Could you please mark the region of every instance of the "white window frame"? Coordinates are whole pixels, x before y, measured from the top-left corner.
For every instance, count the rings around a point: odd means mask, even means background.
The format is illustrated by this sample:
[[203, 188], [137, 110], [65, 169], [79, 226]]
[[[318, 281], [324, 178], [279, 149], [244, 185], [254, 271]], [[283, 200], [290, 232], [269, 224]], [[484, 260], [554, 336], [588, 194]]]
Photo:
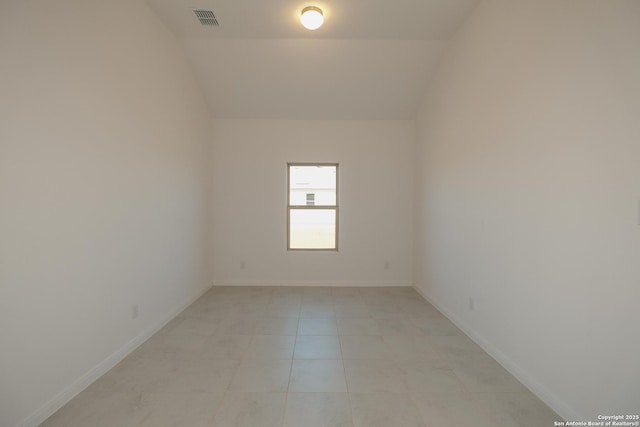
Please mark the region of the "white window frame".
[[[339, 232], [339, 163], [297, 162], [289, 162], [287, 165], [287, 188], [286, 186], [287, 195], [287, 251], [331, 251], [338, 252]], [[291, 167], [298, 166], [318, 167], [327, 166], [336, 167], [336, 194], [335, 205], [292, 205], [290, 199], [291, 193], [290, 189], [291, 187], [290, 176]], [[291, 236], [290, 219], [292, 210], [335, 210], [335, 241], [334, 248], [291, 248]]]

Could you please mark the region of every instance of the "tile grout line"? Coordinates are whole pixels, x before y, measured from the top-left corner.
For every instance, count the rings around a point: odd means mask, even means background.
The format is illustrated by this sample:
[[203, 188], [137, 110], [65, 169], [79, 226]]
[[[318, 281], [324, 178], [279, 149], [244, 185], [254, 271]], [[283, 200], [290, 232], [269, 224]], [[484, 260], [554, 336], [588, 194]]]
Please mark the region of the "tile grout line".
[[291, 384], [292, 372], [295, 359], [295, 352], [297, 345], [297, 340], [299, 329], [300, 318], [298, 315], [298, 321], [296, 325], [296, 332], [294, 338], [294, 345], [292, 350], [291, 359], [290, 371], [289, 376], [287, 387], [285, 394], [285, 399], [281, 415], [282, 422], [280, 426], [284, 427], [285, 423], [286, 409], [287, 409], [289, 393], [290, 385]]
[[[345, 383], [347, 399], [351, 420], [352, 425], [355, 426], [353, 407], [351, 399], [351, 393], [349, 387], [349, 383], [348, 378], [346, 373], [346, 369], [344, 357], [342, 349], [342, 343], [340, 331], [338, 325], [338, 320], [336, 316], [336, 329], [340, 350], [340, 354], [341, 358], [340, 358], [343, 368], [343, 374]], [[335, 315], [335, 309], [334, 312]]]

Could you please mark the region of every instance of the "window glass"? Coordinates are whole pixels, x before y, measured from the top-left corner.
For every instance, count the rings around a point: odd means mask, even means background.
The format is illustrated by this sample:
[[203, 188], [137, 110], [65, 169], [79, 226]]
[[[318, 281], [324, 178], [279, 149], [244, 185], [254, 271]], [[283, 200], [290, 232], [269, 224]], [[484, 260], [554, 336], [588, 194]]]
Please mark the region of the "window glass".
[[338, 164], [297, 164], [289, 163], [288, 168], [288, 216], [287, 220], [288, 228], [288, 250], [337, 250], [338, 214]]

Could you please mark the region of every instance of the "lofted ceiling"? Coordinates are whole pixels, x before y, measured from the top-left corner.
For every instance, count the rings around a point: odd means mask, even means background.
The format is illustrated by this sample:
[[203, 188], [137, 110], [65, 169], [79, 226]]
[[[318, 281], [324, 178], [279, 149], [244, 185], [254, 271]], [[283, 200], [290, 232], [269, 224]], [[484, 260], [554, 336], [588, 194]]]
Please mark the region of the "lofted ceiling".
[[[193, 68], [194, 74], [205, 95], [213, 116], [220, 118], [299, 119], [411, 119], [415, 117], [429, 77], [448, 41], [479, 0], [343, 0], [339, 1], [257, 0], [146, 0], [151, 7], [179, 39]], [[324, 10], [325, 24], [316, 31], [305, 30], [299, 23], [300, 9], [309, 5], [319, 6]], [[213, 11], [219, 26], [202, 26], [194, 13], [196, 9]]]

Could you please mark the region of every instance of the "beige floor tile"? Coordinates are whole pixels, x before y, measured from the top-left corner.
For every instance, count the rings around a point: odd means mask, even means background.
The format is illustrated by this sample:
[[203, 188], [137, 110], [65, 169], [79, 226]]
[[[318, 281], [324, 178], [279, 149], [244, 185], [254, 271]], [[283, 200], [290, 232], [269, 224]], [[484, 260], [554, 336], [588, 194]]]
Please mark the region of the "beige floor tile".
[[153, 410], [137, 425], [140, 427], [180, 427], [184, 426], [195, 427], [208, 427], [213, 416], [216, 410], [220, 405], [224, 397], [225, 393], [143, 393], [142, 397], [143, 405], [152, 405]]
[[519, 382], [500, 365], [488, 356], [481, 354], [465, 357], [459, 357], [455, 360], [450, 360], [451, 367], [464, 386], [465, 390], [471, 392], [521, 392], [527, 390]]
[[259, 335], [296, 335], [298, 326], [298, 317], [264, 317], [257, 319], [257, 323], [254, 332]]
[[559, 417], [411, 288], [375, 288], [215, 287], [195, 302], [134, 352], [42, 424], [46, 427], [284, 427], [383, 427], [466, 427], [534, 427], [552, 425]]
[[435, 362], [439, 361], [442, 367], [449, 366], [447, 359], [441, 356], [430, 343], [428, 337], [424, 336], [413, 336], [392, 335], [388, 336], [383, 336], [383, 340], [387, 345], [390, 350], [392, 359], [397, 360], [422, 360]]
[[265, 316], [267, 307], [268, 301], [271, 297], [261, 297], [259, 298], [254, 298], [254, 302], [241, 303], [233, 306], [235, 312], [238, 316], [247, 317], [254, 317]]
[[387, 335], [391, 336], [395, 335], [406, 336], [415, 335], [419, 333], [418, 329], [414, 327], [410, 319], [406, 318], [388, 318], [386, 319], [374, 319], [382, 335]]
[[301, 301], [302, 305], [331, 305], [333, 302], [332, 297], [329, 290], [329, 293], [325, 294], [303, 294]]
[[522, 392], [500, 393], [472, 393], [471, 397], [479, 406], [482, 411], [497, 425], [508, 427], [526, 427], [553, 426], [555, 421], [563, 421], [558, 415], [529, 391]]
[[342, 317], [337, 319], [338, 327], [338, 331], [340, 335], [381, 335], [380, 329], [374, 319], [369, 317]]
[[391, 359], [393, 354], [390, 348], [384, 340], [382, 336], [377, 335], [341, 335], [340, 339], [343, 357], [346, 359]]
[[290, 393], [288, 396], [285, 415], [284, 427], [353, 427], [351, 412], [347, 393]]
[[279, 306], [287, 305], [292, 306], [300, 306], [302, 301], [302, 293], [274, 293], [271, 298], [269, 302], [270, 305]]
[[413, 394], [412, 398], [427, 427], [455, 426], [458, 427], [501, 427], [503, 426], [493, 424], [477, 406], [468, 394], [460, 392], [446, 392], [438, 393]]
[[301, 298], [304, 293], [304, 288], [296, 286], [277, 286], [272, 288], [272, 299], [279, 297], [297, 297]]
[[136, 350], [132, 354], [133, 357], [140, 357], [161, 360], [194, 360], [200, 358], [203, 347], [208, 337], [204, 335], [163, 334], [159, 333], [151, 337]]
[[285, 393], [227, 393], [227, 395], [222, 403], [209, 427], [281, 427], [286, 397]]
[[452, 360], [465, 357], [472, 356], [479, 353], [481, 354], [485, 354], [483, 350], [469, 338], [465, 336], [429, 336], [429, 342], [441, 356], [445, 357]]
[[360, 287], [331, 287], [331, 296], [335, 298], [347, 297], [345, 298], [354, 297], [361, 298]]
[[255, 333], [258, 322], [258, 319], [251, 317], [230, 317], [232, 318], [227, 318], [220, 321], [216, 334], [245, 335], [252, 335]]
[[365, 317], [371, 315], [371, 308], [367, 305], [363, 303], [334, 303], [333, 307], [336, 317]]
[[408, 316], [413, 318], [420, 317], [444, 317], [436, 308], [429, 303], [421, 299], [421, 297], [414, 298], [410, 296], [402, 305], [402, 311]]
[[333, 291], [333, 287], [329, 286], [311, 286], [302, 288], [303, 292], [302, 291], [303, 296], [331, 296]]
[[266, 305], [264, 315], [268, 317], [298, 317], [300, 313], [301, 305], [300, 303], [289, 303], [273, 302]]
[[462, 391], [462, 385], [452, 370], [447, 367], [443, 367], [441, 363], [437, 362], [421, 361], [403, 361], [398, 363], [398, 367], [402, 372], [402, 376], [408, 391], [412, 393], [420, 393], [446, 391]]
[[449, 320], [443, 317], [425, 317], [423, 318], [413, 318], [412, 322], [415, 328], [422, 334], [430, 336], [452, 336], [463, 335], [463, 333]]
[[89, 387], [90, 390], [98, 390], [132, 392], [222, 392], [226, 390], [235, 372], [239, 365], [239, 361], [231, 360], [181, 361], [160, 360], [136, 358], [127, 358]]
[[239, 360], [243, 358], [247, 351], [251, 342], [252, 337], [248, 335], [214, 335], [207, 338], [201, 349], [201, 358], [206, 359], [226, 359]]
[[229, 391], [238, 392], [286, 392], [288, 387], [291, 368], [291, 360], [270, 360], [254, 359], [256, 360], [245, 359], [238, 368], [229, 387]]
[[389, 360], [344, 360], [344, 363], [348, 389], [351, 392], [378, 393], [407, 393], [408, 391], [404, 376], [404, 372], [399, 368], [397, 362]]
[[265, 335], [255, 335], [252, 339], [251, 343], [245, 355], [245, 359], [290, 359], [293, 357], [293, 353], [295, 342], [295, 336]]
[[196, 335], [209, 336], [215, 333], [219, 322], [215, 321], [211, 321], [188, 317], [180, 316], [172, 321], [163, 328], [159, 333], [162, 334]]
[[340, 344], [337, 336], [307, 336], [297, 335], [294, 353], [294, 359], [341, 359], [342, 357], [340, 349]]
[[369, 313], [372, 318], [377, 319], [400, 318], [406, 318], [406, 313], [403, 312], [402, 307], [391, 305], [393, 304], [375, 304], [373, 305], [369, 304]]
[[336, 315], [333, 309], [333, 305], [331, 302], [323, 303], [317, 303], [311, 302], [307, 303], [303, 302], [301, 306], [300, 317], [332, 317]]
[[[179, 362], [170, 367], [171, 371], [165, 373], [169, 381], [165, 391], [172, 392], [221, 392], [226, 390], [234, 374], [238, 368], [238, 362], [234, 360], [209, 360], [205, 361], [195, 361]], [[162, 388], [148, 387], [145, 391], [162, 391]], [[163, 374], [157, 374], [157, 377], [162, 378]]]
[[[332, 294], [331, 300], [334, 305], [339, 304], [364, 304], [364, 300], [359, 294], [357, 290], [354, 290], [353, 293], [336, 294]], [[352, 291], [347, 291], [350, 292]]]
[[347, 390], [343, 363], [342, 360], [294, 360], [291, 373], [291, 377], [289, 387], [289, 392], [346, 392]]
[[350, 393], [350, 400], [354, 424], [355, 427], [427, 427], [423, 421], [409, 394], [385, 393]]
[[337, 326], [335, 318], [299, 318], [298, 333], [300, 335], [337, 335]]
[[196, 306], [192, 305], [180, 314], [185, 317], [198, 319], [215, 323], [217, 323], [223, 320], [237, 315], [237, 313], [232, 306], [217, 307], [198, 305]]
[[44, 422], [40, 427], [110, 427], [114, 426], [129, 427], [135, 427], [146, 417], [153, 412], [153, 404], [143, 402], [142, 393], [111, 391], [84, 391]]

